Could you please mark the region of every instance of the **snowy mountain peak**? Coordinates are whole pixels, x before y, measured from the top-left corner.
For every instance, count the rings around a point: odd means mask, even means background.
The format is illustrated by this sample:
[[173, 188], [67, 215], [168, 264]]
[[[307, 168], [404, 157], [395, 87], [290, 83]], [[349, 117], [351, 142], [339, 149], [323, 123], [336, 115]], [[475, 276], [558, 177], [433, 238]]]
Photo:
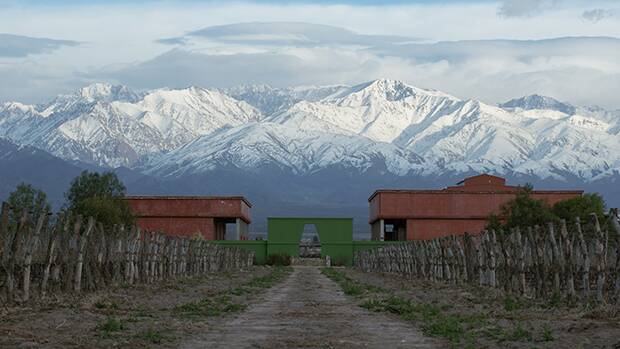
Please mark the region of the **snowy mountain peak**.
[[88, 101], [101, 101], [110, 102], [114, 101], [137, 102], [141, 97], [141, 95], [135, 92], [126, 86], [122, 85], [114, 85], [107, 83], [94, 83], [85, 87], [84, 87], [77, 91], [76, 95]]
[[342, 104], [346, 104], [369, 105], [384, 102], [397, 102], [406, 101], [412, 98], [417, 98], [434, 97], [450, 99], [457, 102], [459, 99], [448, 94], [439, 91], [420, 88], [409, 85], [402, 81], [389, 79], [378, 79], [354, 86], [332, 97], [334, 99], [342, 99]]
[[107, 84], [92, 84], [71, 95], [60, 96], [45, 106], [30, 106], [19, 103], [0, 104], [0, 135], [22, 145], [32, 145], [62, 158], [113, 167], [122, 166], [135, 167], [164, 177], [231, 167], [247, 170], [259, 167], [277, 167], [296, 174], [311, 173], [332, 167], [364, 172], [372, 168], [402, 176], [412, 173], [435, 175], [471, 172], [494, 172], [500, 174], [523, 174], [542, 178], [574, 176], [589, 179], [620, 169], [620, 115], [616, 111], [576, 108], [548, 97], [534, 95], [512, 100], [497, 107], [475, 100], [462, 100], [439, 91], [418, 88], [397, 80], [379, 79], [352, 87], [340, 86], [274, 88], [266, 85], [244, 86], [227, 90], [217, 90], [193, 86], [182, 89], [159, 89], [137, 94], [126, 87]]
[[17, 102], [7, 102], [0, 105], [0, 112], [15, 113], [36, 113], [36, 109], [31, 105], [27, 105]]
[[354, 86], [349, 91], [350, 94], [357, 94], [363, 96], [368, 102], [373, 98], [381, 98], [390, 101], [397, 101], [414, 95], [419, 92], [419, 89], [408, 85], [402, 82], [402, 81], [386, 79], [380, 79]]
[[555, 110], [572, 116], [576, 112], [576, 108], [569, 104], [562, 102], [550, 97], [534, 94], [532, 95], [526, 96], [508, 101], [499, 105], [501, 108], [510, 109], [519, 108], [525, 110], [533, 110], [537, 109], [544, 110]]

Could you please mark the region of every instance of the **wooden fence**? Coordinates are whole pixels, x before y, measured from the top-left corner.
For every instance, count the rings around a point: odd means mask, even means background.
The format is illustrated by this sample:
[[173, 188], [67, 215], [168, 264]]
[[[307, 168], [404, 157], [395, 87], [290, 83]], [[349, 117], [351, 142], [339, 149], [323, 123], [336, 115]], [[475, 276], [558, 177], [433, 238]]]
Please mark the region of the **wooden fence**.
[[61, 214], [54, 216], [47, 214], [32, 218], [27, 211], [20, 217], [19, 222], [9, 222], [9, 206], [3, 202], [0, 218], [0, 286], [5, 292], [0, 297], [0, 303], [23, 302], [57, 293], [91, 291], [111, 286], [151, 283], [161, 280], [179, 277], [202, 275], [210, 272], [248, 267], [253, 264], [254, 252], [236, 248], [218, 246], [204, 240], [166, 236], [160, 233], [141, 231], [138, 227], [106, 229], [91, 218]]
[[499, 231], [486, 231], [476, 236], [466, 235], [445, 237], [423, 241], [415, 241], [374, 249], [359, 251], [354, 255], [354, 265], [364, 271], [396, 273], [412, 278], [446, 282], [454, 284], [469, 284], [499, 288], [510, 294], [547, 299], [560, 296], [571, 301], [577, 300], [620, 303], [620, 229], [617, 210], [611, 210], [607, 220], [602, 227], [594, 214], [590, 223], [583, 224], [578, 218], [569, 225], [564, 221], [549, 224], [544, 227], [517, 228], [507, 233]]

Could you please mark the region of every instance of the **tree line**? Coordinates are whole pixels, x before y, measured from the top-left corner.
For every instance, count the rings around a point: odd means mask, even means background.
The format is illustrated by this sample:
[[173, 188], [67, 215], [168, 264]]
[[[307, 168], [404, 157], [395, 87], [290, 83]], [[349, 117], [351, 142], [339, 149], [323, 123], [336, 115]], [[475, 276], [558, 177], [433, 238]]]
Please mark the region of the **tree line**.
[[[61, 212], [71, 212], [75, 215], [80, 215], [84, 217], [91, 217], [108, 228], [117, 225], [131, 226], [134, 221], [129, 205], [124, 199], [127, 189], [114, 172], [97, 172], [83, 171], [80, 175], [74, 178], [64, 195], [65, 201], [61, 208]], [[45, 192], [26, 183], [20, 183], [10, 195], [6, 201], [11, 211], [9, 218], [9, 226], [16, 226], [25, 210], [31, 213], [31, 215], [37, 217], [41, 215], [51, 214], [52, 209]]]
[[549, 222], [558, 223], [563, 220], [567, 222], [574, 222], [577, 217], [583, 222], [590, 221], [593, 214], [601, 222], [605, 221], [606, 204], [603, 198], [597, 193], [588, 193], [581, 196], [566, 200], [560, 201], [552, 205], [543, 200], [533, 198], [533, 188], [531, 184], [527, 184], [518, 190], [515, 197], [501, 206], [499, 212], [490, 215], [487, 219], [487, 224], [485, 230], [489, 231], [493, 230], [497, 232], [510, 232], [519, 227], [546, 226]]

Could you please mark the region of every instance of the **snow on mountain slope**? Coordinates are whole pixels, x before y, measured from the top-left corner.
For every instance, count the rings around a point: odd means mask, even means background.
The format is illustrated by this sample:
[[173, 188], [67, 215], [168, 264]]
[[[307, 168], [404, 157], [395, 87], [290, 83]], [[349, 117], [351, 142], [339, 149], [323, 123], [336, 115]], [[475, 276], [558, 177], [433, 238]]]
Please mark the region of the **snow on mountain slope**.
[[275, 88], [265, 85], [246, 85], [222, 90], [222, 92], [238, 100], [244, 101], [261, 111], [266, 116], [287, 110], [296, 103], [302, 101], [308, 101], [312, 102], [320, 100], [348, 89], [348, 87], [339, 85], [331, 86], [304, 86], [285, 88]]
[[531, 110], [535, 109], [544, 110], [555, 110], [570, 115], [575, 113], [576, 108], [569, 104], [561, 102], [553, 98], [534, 94], [535, 95], [526, 96], [508, 101], [499, 105], [501, 107], [505, 109], [516, 109]]
[[111, 167], [132, 166], [145, 157], [172, 150], [202, 135], [210, 133], [222, 127], [231, 127], [259, 119], [260, 113], [245, 102], [241, 102], [217, 92], [194, 87], [180, 90], [156, 90], [146, 94], [138, 94], [123, 86], [113, 86], [105, 84], [93, 84], [70, 95], [60, 96], [50, 103], [42, 106], [21, 106], [6, 103], [0, 111], [0, 134], [20, 143], [34, 145], [65, 159], [78, 160]]
[[351, 87], [342, 86], [277, 88], [262, 85], [241, 87], [218, 91], [194, 87], [172, 90], [161, 89], [139, 94], [121, 86], [94, 84], [69, 95], [58, 97], [47, 105], [31, 106], [15, 103], [6, 103], [0, 106], [0, 135], [20, 144], [31, 144], [62, 158], [115, 167], [119, 166], [138, 167], [145, 172], [167, 177], [233, 167], [248, 171], [273, 166], [302, 175], [337, 166], [357, 174], [377, 167], [399, 176], [410, 174], [450, 174], [487, 171], [502, 174], [520, 174], [542, 178], [562, 178], [569, 175], [588, 180], [620, 171], [620, 112], [593, 107], [578, 107], [543, 96], [525, 96], [494, 107], [475, 100], [462, 100], [439, 91], [417, 88], [395, 80], [380, 79]]
[[437, 91], [415, 88], [398, 81], [383, 79], [356, 86], [341, 92], [332, 97], [315, 102], [308, 102], [304, 101], [296, 104], [287, 111], [270, 117], [268, 121], [300, 127], [313, 127], [311, 120], [317, 120], [317, 127], [327, 127], [330, 131], [345, 134], [352, 133], [361, 135], [380, 142], [392, 142], [409, 125], [421, 122], [424, 118], [453, 109], [460, 101], [456, 98]]
[[375, 142], [365, 137], [352, 135], [344, 136], [317, 130], [303, 130], [269, 122], [247, 124], [236, 128], [225, 129], [193, 141], [183, 147], [154, 159], [148, 164], [146, 173], [161, 176], [179, 176], [191, 173], [199, 173], [219, 168], [237, 167], [249, 171], [255, 171], [264, 166], [277, 166], [291, 171], [296, 174], [308, 174], [332, 166], [337, 166], [363, 172], [374, 166], [385, 166], [387, 171], [399, 175], [404, 175], [414, 169], [420, 170], [423, 166], [423, 160], [414, 154], [387, 143]]

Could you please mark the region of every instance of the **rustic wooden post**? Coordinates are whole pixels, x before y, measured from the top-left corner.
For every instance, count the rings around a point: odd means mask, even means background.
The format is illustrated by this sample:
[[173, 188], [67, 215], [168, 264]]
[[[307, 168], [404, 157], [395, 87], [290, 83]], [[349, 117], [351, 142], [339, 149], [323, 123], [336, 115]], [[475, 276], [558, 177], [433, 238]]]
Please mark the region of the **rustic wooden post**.
[[45, 265], [43, 274], [43, 278], [41, 284], [40, 293], [41, 291], [41, 297], [45, 297], [47, 290], [47, 286], [50, 275], [51, 266], [54, 261], [56, 257], [55, 250], [58, 239], [62, 231], [62, 227], [64, 223], [65, 216], [64, 213], [58, 213], [56, 224], [50, 234], [45, 261]]
[[589, 276], [591, 263], [589, 253], [588, 246], [584, 238], [580, 222], [580, 218], [576, 216], [576, 227], [577, 237], [579, 241], [579, 247], [581, 255], [581, 265], [580, 269], [582, 288], [582, 296], [584, 300], [589, 299], [590, 289], [590, 280]]
[[606, 255], [605, 243], [606, 239], [605, 235], [601, 229], [597, 216], [593, 213], [591, 216], [593, 220], [595, 230], [596, 238], [594, 239], [595, 245], [596, 260], [597, 280], [597, 291], [596, 295], [597, 301], [604, 302], [604, 294], [603, 296], [605, 281]]
[[527, 230], [528, 244], [528, 248], [530, 252], [532, 263], [532, 270], [535, 275], [535, 292], [540, 296], [540, 289], [543, 282], [543, 275], [541, 274], [540, 265], [541, 262], [538, 257], [536, 240], [534, 236], [534, 229], [530, 226]]
[[519, 287], [519, 291], [521, 295], [525, 295], [526, 291], [526, 284], [525, 261], [525, 247], [523, 242], [523, 238], [519, 228], [516, 228], [514, 233], [515, 245], [515, 250], [516, 254], [518, 275]]
[[489, 275], [489, 285], [492, 287], [496, 287], [497, 285], [496, 267], [497, 267], [496, 251], [497, 241], [497, 236], [495, 230], [491, 230], [487, 238], [488, 247]]
[[559, 293], [561, 292], [560, 287], [560, 270], [559, 253], [559, 249], [557, 243], [556, 237], [555, 236], [554, 227], [553, 223], [548, 223], [549, 240], [551, 243], [552, 261], [552, 265], [554, 281], [554, 292]]
[[614, 285], [614, 295], [616, 306], [620, 305], [620, 225], [618, 213], [618, 208], [610, 209], [609, 215], [611, 222], [611, 226], [615, 232], [616, 252], [616, 260], [614, 268], [615, 268], [616, 279]]
[[476, 249], [478, 260], [478, 267], [479, 285], [481, 286], [485, 285], [485, 281], [486, 271], [484, 260], [486, 242], [486, 236], [485, 238], [486, 233], [484, 233], [479, 237]]
[[33, 233], [29, 238], [26, 244], [25, 248], [25, 252], [23, 272], [23, 294], [22, 299], [24, 302], [29, 300], [30, 296], [31, 269], [32, 259], [33, 253], [37, 246], [39, 235], [43, 227], [44, 222], [47, 220], [47, 212], [43, 211], [38, 219], [37, 224]]
[[83, 265], [84, 255], [84, 251], [88, 237], [93, 229], [95, 224], [94, 217], [89, 217], [86, 230], [79, 238], [79, 242], [77, 254], [77, 260], [75, 272], [74, 287], [74, 292], [80, 292], [81, 288], [81, 282]]
[[3, 257], [5, 260], [5, 264], [6, 277], [5, 284], [7, 302], [10, 303], [14, 301], [15, 283], [15, 256], [17, 252], [21, 236], [27, 228], [26, 228], [28, 220], [28, 211], [24, 210], [17, 228], [13, 234], [9, 233], [9, 237], [6, 244], [8, 248]]
[[5, 252], [5, 243], [8, 239], [9, 219], [9, 213], [10, 209], [8, 203], [3, 201], [0, 212], [0, 260], [3, 260], [3, 256]]
[[572, 240], [568, 234], [568, 230], [566, 224], [566, 222], [563, 218], [561, 221], [561, 234], [564, 245], [564, 262], [565, 264], [563, 269], [566, 274], [566, 281], [567, 295], [570, 301], [574, 300], [576, 296], [575, 286], [574, 281], [574, 276], [573, 253], [572, 248], [573, 244]]
[[503, 271], [503, 278], [501, 278], [505, 292], [512, 292], [513, 268], [513, 262], [512, 251], [510, 250], [508, 233], [500, 230], [499, 237], [499, 247], [502, 253], [503, 257], [503, 268], [499, 269]]

